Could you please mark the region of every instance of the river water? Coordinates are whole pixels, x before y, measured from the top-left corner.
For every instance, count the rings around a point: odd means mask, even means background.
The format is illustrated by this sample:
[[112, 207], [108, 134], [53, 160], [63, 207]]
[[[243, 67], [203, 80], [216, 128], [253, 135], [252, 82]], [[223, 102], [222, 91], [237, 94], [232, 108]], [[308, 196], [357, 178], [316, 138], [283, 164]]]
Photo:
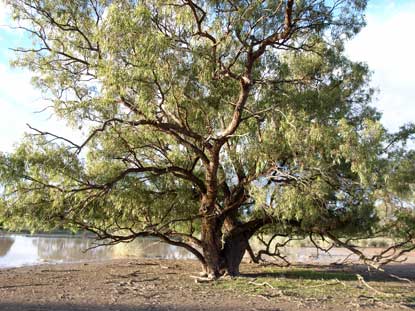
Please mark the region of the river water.
[[[123, 243], [112, 246], [106, 246], [90, 249], [96, 245], [95, 240], [87, 237], [63, 235], [44, 235], [40, 236], [20, 235], [0, 235], [0, 268], [7, 268], [46, 263], [66, 263], [95, 261], [125, 258], [142, 258], [173, 259], [194, 259], [194, 256], [186, 250], [182, 248], [166, 244], [150, 238], [139, 239], [127, 244]], [[340, 263], [347, 259], [348, 262], [357, 262], [358, 258], [345, 249], [339, 248], [334, 248], [327, 253], [312, 247], [286, 247], [280, 250], [291, 263], [323, 264]], [[364, 253], [368, 255], [373, 255], [380, 252], [381, 249], [364, 249]], [[408, 262], [415, 263], [415, 252], [411, 252], [408, 256]], [[256, 246], [254, 242], [253, 249]]]
[[174, 259], [190, 259], [194, 256], [184, 249], [158, 242], [157, 240], [151, 239], [137, 239], [133, 242], [128, 244], [120, 244], [113, 246], [106, 246], [90, 249], [96, 245], [95, 240], [87, 237], [57, 235], [55, 236], [46, 235], [42, 236], [18, 235], [4, 235], [0, 237], [0, 268], [6, 268], [40, 264], [45, 263], [61, 263], [82, 262], [123, 258], [151, 258]]

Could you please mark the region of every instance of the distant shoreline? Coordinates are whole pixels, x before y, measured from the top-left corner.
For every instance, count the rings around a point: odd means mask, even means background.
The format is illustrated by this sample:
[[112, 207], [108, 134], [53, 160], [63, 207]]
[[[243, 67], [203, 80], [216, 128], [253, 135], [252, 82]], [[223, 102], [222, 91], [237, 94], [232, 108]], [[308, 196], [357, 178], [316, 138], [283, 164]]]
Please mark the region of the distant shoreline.
[[40, 237], [51, 238], [55, 237], [80, 238], [90, 238], [94, 239], [96, 236], [90, 233], [84, 232], [86, 233], [82, 233], [60, 232], [53, 232], [49, 233], [45, 232], [33, 233], [33, 234], [27, 231], [16, 232], [0, 231], [0, 237], [3, 236], [17, 236], [36, 237]]

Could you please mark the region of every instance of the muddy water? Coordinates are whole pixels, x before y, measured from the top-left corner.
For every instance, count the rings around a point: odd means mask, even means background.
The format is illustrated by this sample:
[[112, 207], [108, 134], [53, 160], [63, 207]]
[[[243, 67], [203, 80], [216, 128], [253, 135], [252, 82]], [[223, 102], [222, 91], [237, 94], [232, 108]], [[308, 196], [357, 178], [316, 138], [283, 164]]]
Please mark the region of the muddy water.
[[0, 268], [17, 267], [27, 265], [34, 265], [44, 263], [58, 263], [81, 262], [133, 257], [140, 258], [186, 259], [192, 258], [192, 255], [185, 250], [177, 247], [161, 243], [152, 239], [139, 239], [129, 244], [121, 244], [114, 246], [106, 246], [90, 249], [96, 245], [93, 239], [86, 237], [60, 236], [38, 236], [16, 235], [9, 235], [5, 236], [0, 236]]
[[[44, 263], [61, 263], [80, 262], [115, 259], [120, 258], [147, 258], [170, 259], [194, 259], [193, 255], [184, 249], [159, 242], [153, 239], [137, 239], [132, 243], [101, 247], [90, 249], [96, 245], [93, 239], [86, 237], [60, 235], [56, 236], [47, 235], [41, 236], [15, 235], [0, 235], [0, 268], [17, 267], [27, 265], [34, 265]], [[352, 254], [348, 250], [340, 248], [334, 248], [327, 253], [312, 247], [286, 247], [281, 249], [281, 253], [285, 255], [289, 262], [320, 264], [341, 263], [345, 261], [349, 262], [358, 262], [357, 256]], [[363, 250], [366, 255], [373, 255], [380, 252], [380, 249], [369, 248]], [[415, 251], [407, 255], [408, 259], [407, 262], [415, 263]]]

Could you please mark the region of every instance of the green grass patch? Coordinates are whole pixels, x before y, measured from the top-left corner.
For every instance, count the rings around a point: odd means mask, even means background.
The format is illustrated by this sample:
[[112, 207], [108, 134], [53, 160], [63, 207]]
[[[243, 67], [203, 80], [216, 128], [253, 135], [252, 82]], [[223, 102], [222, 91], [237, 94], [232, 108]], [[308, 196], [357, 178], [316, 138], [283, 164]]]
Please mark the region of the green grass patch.
[[405, 300], [406, 300], [407, 303], [415, 304], [415, 296], [407, 296]]
[[212, 284], [212, 287], [217, 289], [233, 291], [250, 295], [265, 295], [269, 297], [276, 297], [287, 296], [296, 299], [316, 299], [320, 300], [335, 299], [339, 299], [344, 300], [373, 298], [379, 301], [390, 302], [398, 302], [415, 303], [414, 286], [400, 282], [382, 281], [366, 281], [366, 285], [359, 281], [354, 273], [345, 271], [337, 271], [321, 268], [303, 268], [293, 267], [289, 268], [265, 267], [252, 272], [246, 273], [241, 277], [230, 279], [224, 278]]
[[296, 279], [313, 280], [332, 280], [349, 281], [356, 280], [356, 276], [352, 273], [341, 271], [333, 271], [325, 269], [320, 270], [315, 268], [312, 269], [308, 268], [300, 268], [296, 267], [292, 268], [288, 268], [268, 267], [262, 272], [251, 274], [247, 274], [247, 276], [261, 277], [278, 278]]

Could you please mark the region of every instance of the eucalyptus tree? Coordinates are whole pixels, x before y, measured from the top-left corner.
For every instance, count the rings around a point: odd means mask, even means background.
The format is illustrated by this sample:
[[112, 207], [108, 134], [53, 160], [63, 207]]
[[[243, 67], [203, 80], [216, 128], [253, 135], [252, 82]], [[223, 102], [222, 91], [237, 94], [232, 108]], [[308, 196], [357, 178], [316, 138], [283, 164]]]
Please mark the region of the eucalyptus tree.
[[165, 242], [186, 248], [199, 259], [207, 273], [215, 278], [225, 272], [235, 276], [246, 249], [255, 258], [248, 241], [255, 233], [289, 235], [322, 235], [341, 243], [340, 235], [369, 234], [379, 222], [377, 185], [385, 180], [380, 177], [380, 168], [386, 168], [385, 142], [390, 138], [379, 123], [380, 114], [368, 105], [373, 92], [368, 86], [368, 70], [365, 65], [348, 60], [344, 54], [344, 44], [364, 26], [365, 0], [277, 0], [273, 1], [117, 0], [8, 0], [18, 27], [29, 33], [33, 41], [32, 46], [15, 49], [18, 56], [14, 63], [35, 72], [34, 83], [52, 103], [54, 113], [75, 128], [82, 129], [86, 134], [77, 141], [35, 128], [12, 154], [3, 154], [0, 163], [3, 192], [1, 219], [5, 228], [43, 230], [59, 227], [89, 230], [106, 243], [129, 242], [138, 237], [154, 236]]

